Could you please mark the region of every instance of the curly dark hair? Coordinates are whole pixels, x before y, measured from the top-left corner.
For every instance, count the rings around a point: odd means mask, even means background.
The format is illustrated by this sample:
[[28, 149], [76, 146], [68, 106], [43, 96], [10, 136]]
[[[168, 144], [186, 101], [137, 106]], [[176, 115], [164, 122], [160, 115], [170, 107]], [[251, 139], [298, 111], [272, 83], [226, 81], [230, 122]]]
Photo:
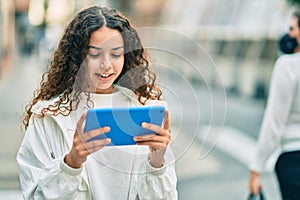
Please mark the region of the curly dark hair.
[[34, 92], [33, 100], [26, 106], [23, 122], [26, 130], [32, 113], [31, 108], [39, 101], [44, 100], [48, 100], [54, 97], [60, 97], [54, 104], [42, 109], [39, 117], [43, 117], [46, 112], [56, 116], [60, 114], [65, 116], [69, 115], [71, 111], [77, 109], [80, 101], [79, 95], [82, 93], [86, 94], [88, 99], [86, 103], [88, 106], [89, 93], [85, 92], [85, 87], [81, 80], [77, 81], [80, 76], [77, 76], [81, 67], [82, 67], [87, 54], [90, 37], [93, 32], [104, 26], [109, 28], [118, 30], [121, 34], [124, 42], [124, 65], [121, 73], [114, 83], [127, 88], [133, 91], [138, 95], [138, 99], [141, 104], [145, 104], [148, 99], [160, 99], [162, 94], [161, 90], [155, 84], [156, 77], [155, 73], [151, 70], [147, 59], [145, 50], [142, 45], [137, 32], [132, 26], [126, 17], [125, 17], [117, 10], [104, 7], [92, 6], [78, 13], [66, 28], [61, 40], [49, 64], [49, 70], [43, 74], [39, 89]]

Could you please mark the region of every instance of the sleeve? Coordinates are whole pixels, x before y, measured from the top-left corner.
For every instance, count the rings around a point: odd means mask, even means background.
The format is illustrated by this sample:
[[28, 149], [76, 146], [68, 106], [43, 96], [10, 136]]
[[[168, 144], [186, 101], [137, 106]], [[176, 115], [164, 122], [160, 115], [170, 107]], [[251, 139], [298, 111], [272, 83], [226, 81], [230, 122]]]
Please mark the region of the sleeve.
[[[49, 141], [54, 148], [55, 149], [62, 145], [57, 138], [54, 140], [49, 140], [49, 135], [47, 139], [47, 134], [61, 135], [59, 136], [63, 138], [61, 131], [58, 126], [53, 126], [53, 130], [45, 130], [45, 121], [47, 116], [40, 118], [31, 119], [30, 124], [27, 129], [23, 140], [17, 155], [17, 161], [19, 169], [19, 175], [21, 188], [24, 199], [75, 199], [78, 193], [77, 189], [82, 182], [81, 173], [83, 169], [73, 169], [66, 165], [63, 160], [65, 154], [61, 153], [56, 154], [57, 158], [55, 159], [51, 158]], [[63, 152], [63, 148], [62, 149], [57, 151]]]
[[254, 160], [250, 166], [250, 169], [254, 171], [260, 172], [264, 170], [267, 161], [273, 152], [280, 147], [281, 140], [284, 134], [287, 122], [293, 101], [293, 99], [295, 88], [293, 73], [290, 65], [286, 59], [279, 59], [276, 63], [273, 72], [271, 80], [269, 96], [266, 109], [263, 120], [261, 128], [259, 137], [257, 143], [255, 155]]
[[[148, 160], [144, 160], [141, 171], [146, 173], [140, 173], [142, 174], [139, 179], [138, 184], [138, 199], [143, 200], [161, 200], [159, 199], [168, 200], [178, 200], [177, 185], [177, 178], [175, 168], [175, 156], [169, 145], [167, 149], [165, 156], [165, 165], [161, 168], [155, 168], [151, 166]], [[167, 102], [159, 100], [150, 100], [145, 103], [149, 106], [154, 106], [158, 105], [167, 107]]]
[[174, 155], [170, 148], [168, 148], [166, 154], [165, 165], [161, 168], [153, 168], [148, 161], [145, 161], [144, 168], [147, 171], [141, 177], [139, 181], [138, 196], [140, 200], [162, 200], [160, 199], [169, 200], [178, 200], [177, 187], [176, 189], [177, 183], [177, 179], [175, 169], [175, 160]]

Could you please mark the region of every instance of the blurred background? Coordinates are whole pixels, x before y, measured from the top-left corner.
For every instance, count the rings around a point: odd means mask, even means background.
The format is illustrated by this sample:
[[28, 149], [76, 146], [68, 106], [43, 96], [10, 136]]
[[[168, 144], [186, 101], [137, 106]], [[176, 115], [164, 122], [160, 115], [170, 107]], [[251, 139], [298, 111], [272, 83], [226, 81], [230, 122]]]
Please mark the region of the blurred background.
[[[164, 71], [163, 83], [170, 85], [166, 96], [170, 96], [170, 109], [174, 112], [173, 121], [175, 132], [174, 148], [177, 158], [178, 191], [180, 199], [230, 199], [235, 200], [246, 199], [247, 193], [248, 166], [259, 131], [268, 95], [269, 83], [274, 62], [281, 53], [278, 47], [278, 42], [282, 35], [288, 32], [289, 22], [292, 11], [297, 7], [297, 1], [279, 0], [184, 0], [79, 0], [0, 0], [0, 148], [0, 199], [21, 199], [18, 178], [18, 172], [15, 157], [23, 136], [21, 126], [24, 107], [31, 97], [33, 90], [37, 88], [39, 81], [60, 38], [66, 25], [75, 13], [90, 5], [104, 5], [118, 9], [130, 19], [136, 27], [160, 27], [170, 34], [151, 36], [166, 44], [165, 49], [179, 48], [186, 59], [174, 59], [167, 54], [152, 50], [153, 54], [157, 56], [155, 60], [158, 65], [169, 66], [172, 70]], [[278, 186], [272, 170], [272, 160], [270, 160], [270, 170], [262, 176], [267, 199], [279, 199]], [[181, 112], [177, 110], [178, 103], [171, 101], [176, 98], [180, 100]], [[192, 60], [197, 70], [185, 61]], [[192, 115], [195, 110], [200, 112], [201, 117]], [[204, 59], [200, 54], [207, 55]], [[211, 131], [206, 131], [209, 126]]]

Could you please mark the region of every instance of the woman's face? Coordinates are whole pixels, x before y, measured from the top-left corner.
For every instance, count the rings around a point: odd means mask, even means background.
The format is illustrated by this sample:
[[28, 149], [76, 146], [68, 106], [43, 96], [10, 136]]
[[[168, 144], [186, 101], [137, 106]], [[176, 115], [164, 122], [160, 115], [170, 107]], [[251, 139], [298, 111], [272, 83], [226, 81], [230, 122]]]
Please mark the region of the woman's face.
[[124, 62], [124, 44], [123, 39], [119, 31], [114, 29], [109, 28], [104, 26], [100, 28], [92, 33], [90, 38], [87, 56], [87, 76], [89, 88], [88, 87], [88, 92], [105, 94], [109, 93], [113, 93], [114, 89], [113, 87], [113, 83], [117, 78], [120, 74], [123, 68]]
[[290, 37], [294, 38], [298, 40], [300, 35], [300, 30], [298, 24], [298, 18], [293, 16], [291, 19], [290, 25], [290, 29], [289, 33]]

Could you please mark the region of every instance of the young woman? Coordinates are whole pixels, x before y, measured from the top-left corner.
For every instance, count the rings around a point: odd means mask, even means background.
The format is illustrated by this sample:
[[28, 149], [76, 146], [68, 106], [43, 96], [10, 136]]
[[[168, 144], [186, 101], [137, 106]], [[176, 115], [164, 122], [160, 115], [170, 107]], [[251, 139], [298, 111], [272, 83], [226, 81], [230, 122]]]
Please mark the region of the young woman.
[[[276, 61], [272, 75], [267, 106], [264, 117], [259, 137], [254, 161], [252, 162], [250, 167], [249, 186], [250, 191], [254, 194], [258, 194], [262, 187], [260, 176], [261, 172], [263, 172], [268, 159], [276, 150], [280, 150], [281, 153], [276, 162], [275, 169], [282, 197], [283, 200], [290, 200], [299, 199], [300, 195], [300, 163], [300, 90], [300, 50], [299, 46], [295, 49], [295, 53], [281, 56]], [[291, 38], [295, 38], [299, 45], [300, 39], [300, 11], [295, 11], [291, 17], [289, 34]]]
[[26, 108], [24, 123], [26, 132], [17, 156], [21, 187], [24, 199], [173, 199], [177, 199], [177, 192], [176, 187], [177, 181], [174, 166], [174, 158], [169, 146], [171, 138], [169, 114], [166, 110], [163, 127], [147, 123], [141, 124], [145, 128], [155, 132], [157, 134], [133, 137], [138, 145], [106, 147], [110, 142], [109, 138], [98, 140], [90, 140], [92, 137], [109, 132], [109, 127], [102, 127], [83, 134], [83, 128], [86, 115], [85, 110], [92, 107], [122, 107], [152, 105], [166, 105], [161, 99], [162, 92], [155, 84], [155, 75], [150, 69], [140, 40], [136, 31], [130, 24], [128, 20], [116, 10], [94, 6], [81, 11], [68, 25], [50, 64], [50, 70], [44, 74], [39, 88], [35, 93], [34, 98]]

